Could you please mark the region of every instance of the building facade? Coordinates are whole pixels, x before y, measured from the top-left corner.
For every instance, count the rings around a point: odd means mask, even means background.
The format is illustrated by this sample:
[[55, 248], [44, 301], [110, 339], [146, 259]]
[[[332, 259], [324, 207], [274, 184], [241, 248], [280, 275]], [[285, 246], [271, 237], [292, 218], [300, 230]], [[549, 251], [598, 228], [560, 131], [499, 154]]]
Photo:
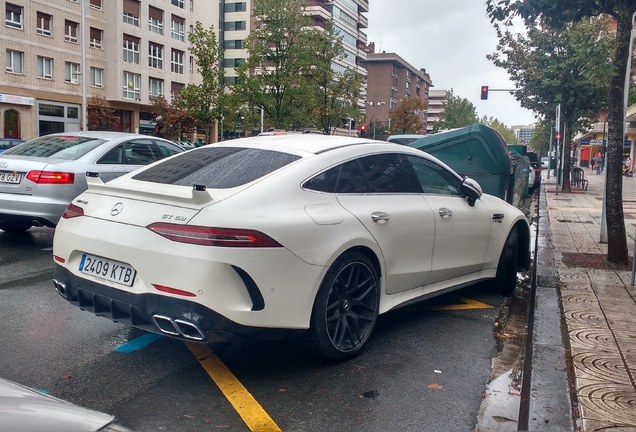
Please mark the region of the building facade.
[[[429, 93], [432, 83], [429, 76], [410, 64], [395, 53], [375, 53], [375, 43], [369, 43], [366, 62], [367, 76], [367, 101], [366, 120], [367, 124], [380, 123], [389, 127], [389, 111], [395, 109], [400, 101], [413, 97], [418, 97], [428, 104], [429, 98]], [[428, 108], [419, 113], [424, 124], [428, 124]]]
[[432, 133], [433, 128], [433, 124], [440, 119], [440, 115], [443, 110], [443, 103], [446, 99], [449, 93], [447, 90], [441, 90], [431, 89], [429, 92], [429, 101], [426, 126], [427, 134]]
[[29, 139], [50, 133], [81, 130], [82, 98], [101, 97], [115, 112], [119, 119], [115, 129], [123, 132], [154, 133], [153, 117], [150, 113], [150, 96], [163, 95], [168, 99], [187, 84], [201, 82], [189, 52], [187, 35], [197, 20], [207, 29], [213, 25], [215, 30], [219, 28], [220, 0], [11, 0], [0, 3], [5, 12], [5, 23], [0, 28], [0, 37], [6, 56], [4, 76], [0, 83], [0, 122], [4, 135], [24, 139]]

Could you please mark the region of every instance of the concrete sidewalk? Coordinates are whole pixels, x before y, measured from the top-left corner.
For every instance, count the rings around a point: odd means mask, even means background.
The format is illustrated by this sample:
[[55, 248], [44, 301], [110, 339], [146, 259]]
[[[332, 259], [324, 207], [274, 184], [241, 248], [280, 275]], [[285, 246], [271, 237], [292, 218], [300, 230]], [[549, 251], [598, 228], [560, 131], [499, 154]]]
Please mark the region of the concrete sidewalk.
[[[585, 432], [612, 429], [636, 431], [636, 290], [631, 284], [631, 267], [612, 269], [575, 267], [571, 261], [571, 253], [586, 254], [591, 258], [607, 254], [607, 245], [599, 243], [600, 237], [603, 195], [605, 176], [586, 169], [585, 174], [589, 182], [587, 192], [573, 185], [571, 194], [557, 191], [554, 175], [549, 180], [544, 169], [539, 207], [539, 245], [537, 249], [537, 287], [535, 321], [533, 336], [533, 365], [528, 430], [581, 430]], [[633, 254], [636, 219], [636, 178], [623, 176], [623, 195], [627, 240], [630, 258]], [[545, 379], [555, 373], [562, 378], [567, 374], [572, 387], [565, 388], [564, 379]], [[561, 415], [569, 408], [571, 418]], [[569, 391], [573, 400], [564, 401]], [[565, 358], [571, 359], [571, 366], [564, 363]]]

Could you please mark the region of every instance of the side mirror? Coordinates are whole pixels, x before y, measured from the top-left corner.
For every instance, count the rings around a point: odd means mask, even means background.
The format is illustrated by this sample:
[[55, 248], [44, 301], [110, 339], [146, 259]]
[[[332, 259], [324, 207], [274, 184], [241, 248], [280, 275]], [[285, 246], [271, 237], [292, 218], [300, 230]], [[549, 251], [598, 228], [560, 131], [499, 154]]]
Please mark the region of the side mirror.
[[469, 206], [474, 206], [477, 199], [479, 199], [483, 193], [481, 188], [479, 184], [473, 179], [466, 177], [462, 182], [461, 186], [461, 190], [467, 197]]

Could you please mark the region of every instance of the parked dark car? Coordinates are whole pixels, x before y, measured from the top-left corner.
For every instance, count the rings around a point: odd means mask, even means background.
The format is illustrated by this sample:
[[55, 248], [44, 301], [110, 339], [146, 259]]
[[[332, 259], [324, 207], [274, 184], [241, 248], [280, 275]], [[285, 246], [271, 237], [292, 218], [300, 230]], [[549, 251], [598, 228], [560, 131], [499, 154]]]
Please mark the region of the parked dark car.
[[12, 138], [0, 138], [0, 153], [1, 153], [21, 143], [25, 142], [25, 140], [18, 139]]

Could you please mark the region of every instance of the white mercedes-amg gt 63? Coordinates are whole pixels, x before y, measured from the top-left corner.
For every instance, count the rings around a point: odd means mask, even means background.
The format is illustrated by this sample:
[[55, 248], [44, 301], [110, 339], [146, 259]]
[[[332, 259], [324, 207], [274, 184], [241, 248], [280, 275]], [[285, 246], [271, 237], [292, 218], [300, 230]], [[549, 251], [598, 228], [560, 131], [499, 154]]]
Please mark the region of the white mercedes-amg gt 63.
[[338, 361], [356, 356], [370, 336], [380, 314], [413, 302], [489, 279], [501, 293], [510, 293], [516, 286], [517, 272], [527, 270], [530, 263], [530, 230], [526, 216], [518, 209], [493, 196], [483, 194], [476, 181], [461, 177], [439, 160], [419, 150], [402, 145], [364, 139], [306, 134], [292, 134], [240, 139], [202, 147], [159, 161], [103, 184], [96, 173], [87, 172], [88, 189], [72, 201], [57, 226], [54, 239], [55, 289], [69, 302], [98, 315], [156, 333], [202, 343], [239, 337], [298, 339], [308, 351]]

